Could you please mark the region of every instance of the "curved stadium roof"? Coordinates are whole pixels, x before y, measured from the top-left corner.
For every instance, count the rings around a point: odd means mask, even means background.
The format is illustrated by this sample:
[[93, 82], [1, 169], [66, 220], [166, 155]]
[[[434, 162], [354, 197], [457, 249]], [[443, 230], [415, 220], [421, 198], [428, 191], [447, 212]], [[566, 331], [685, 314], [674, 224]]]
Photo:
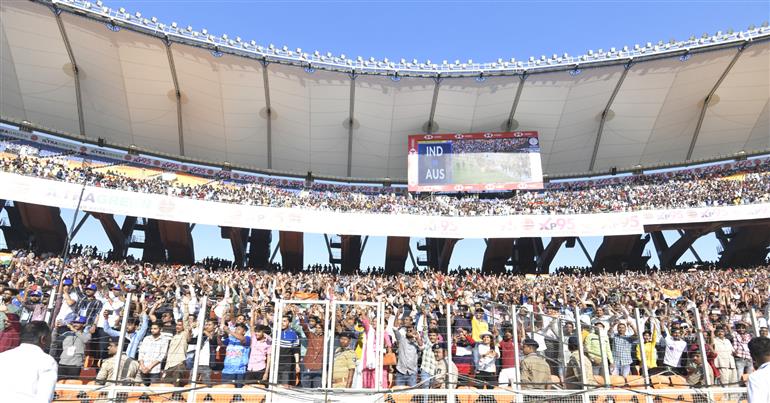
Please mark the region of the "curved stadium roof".
[[551, 176], [602, 173], [616, 167], [620, 170], [730, 157], [739, 152], [754, 153], [770, 151], [770, 29], [764, 27], [674, 43], [645, 44], [631, 49], [612, 49], [576, 57], [566, 55], [527, 61], [503, 60], [482, 64], [442, 64], [362, 60], [264, 47], [235, 38], [219, 37], [103, 7], [100, 2], [68, 1], [3, 2], [0, 6], [0, 50], [2, 85], [0, 116], [6, 122], [24, 123], [80, 139], [104, 139], [108, 144], [214, 163], [259, 170], [342, 178], [406, 178], [406, 141], [408, 134], [516, 130], [539, 130], [544, 172]]

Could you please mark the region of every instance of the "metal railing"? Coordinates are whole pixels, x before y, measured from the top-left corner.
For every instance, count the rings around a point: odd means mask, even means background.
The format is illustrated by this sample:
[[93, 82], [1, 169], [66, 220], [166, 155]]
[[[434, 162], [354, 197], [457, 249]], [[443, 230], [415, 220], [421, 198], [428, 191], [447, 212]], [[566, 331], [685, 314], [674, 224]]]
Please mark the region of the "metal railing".
[[[586, 311], [578, 308], [550, 307], [544, 313], [528, 305], [514, 306], [487, 301], [471, 306], [431, 303], [394, 305], [353, 301], [332, 301], [317, 299], [275, 300], [270, 302], [238, 301], [228, 297], [215, 303], [204, 297], [196, 300], [193, 293], [169, 307], [161, 300], [116, 293], [114, 306], [102, 317], [87, 320], [83, 327], [72, 326], [73, 317], [49, 307], [55, 323], [52, 353], [59, 361], [60, 375], [56, 399], [63, 401], [188, 401], [235, 401], [274, 402], [318, 400], [335, 401], [409, 402], [414, 398], [425, 402], [484, 401], [510, 402], [555, 401], [588, 403], [598, 399], [604, 401], [650, 403], [672, 400], [741, 402], [747, 393], [741, 381], [724, 386], [710, 374], [707, 360], [698, 361], [694, 356], [707, 354], [708, 337], [698, 312], [693, 312], [692, 345], [696, 346], [674, 366], [658, 365], [657, 342], [658, 335], [667, 344], [668, 332], [662, 338], [659, 319], [637, 310], [625, 313], [607, 329], [598, 321], [586, 321]], [[617, 351], [623, 344], [634, 358], [625, 371]], [[422, 352], [422, 363], [408, 363], [409, 347]], [[76, 334], [90, 334], [82, 348], [71, 350]], [[449, 372], [429, 370], [425, 362], [447, 363]], [[749, 333], [758, 336], [757, 313], [752, 309]], [[696, 384], [689, 384], [684, 375], [705, 374]], [[166, 349], [156, 357], [158, 344]], [[619, 326], [621, 320], [627, 328], [624, 333]]]

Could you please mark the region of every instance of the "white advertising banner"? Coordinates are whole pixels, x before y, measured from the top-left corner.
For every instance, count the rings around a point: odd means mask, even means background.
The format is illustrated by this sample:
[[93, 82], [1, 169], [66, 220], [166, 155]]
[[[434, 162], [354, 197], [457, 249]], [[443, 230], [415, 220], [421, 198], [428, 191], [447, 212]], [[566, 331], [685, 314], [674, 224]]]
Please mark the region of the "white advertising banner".
[[[454, 217], [398, 214], [345, 213], [299, 208], [263, 207], [207, 201], [87, 186], [84, 193], [81, 208], [86, 211], [213, 225], [317, 233], [331, 233], [353, 235], [468, 238], [549, 237], [642, 234], [644, 225], [695, 222], [727, 221], [770, 218], [770, 204], [630, 212], [563, 215], [528, 215], [506, 216]], [[76, 208], [82, 185], [0, 172], [0, 199], [11, 200], [72, 209]]]

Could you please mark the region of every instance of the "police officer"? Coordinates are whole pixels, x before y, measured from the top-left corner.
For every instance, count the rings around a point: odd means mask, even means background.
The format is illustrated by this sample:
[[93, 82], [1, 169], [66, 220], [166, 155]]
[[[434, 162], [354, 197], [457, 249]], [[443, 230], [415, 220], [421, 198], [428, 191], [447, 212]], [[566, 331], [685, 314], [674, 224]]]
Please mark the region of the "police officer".
[[539, 347], [538, 342], [531, 338], [525, 338], [523, 342], [522, 350], [524, 357], [521, 363], [521, 385], [522, 389], [548, 389], [551, 381], [550, 376], [550, 367], [544, 358], [536, 353]]

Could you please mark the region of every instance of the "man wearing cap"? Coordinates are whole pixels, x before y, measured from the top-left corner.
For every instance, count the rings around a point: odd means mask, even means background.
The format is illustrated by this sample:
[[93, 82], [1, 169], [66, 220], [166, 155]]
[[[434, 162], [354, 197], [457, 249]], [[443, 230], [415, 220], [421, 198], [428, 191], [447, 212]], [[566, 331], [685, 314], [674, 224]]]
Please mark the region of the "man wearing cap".
[[565, 373], [565, 389], [582, 389], [584, 384], [589, 385], [595, 384], [593, 373], [593, 368], [590, 360], [585, 355], [581, 356], [579, 350], [579, 340], [577, 336], [570, 336], [568, 340], [568, 347], [570, 354]]
[[350, 347], [350, 342], [353, 335], [347, 331], [339, 334], [338, 338], [339, 346], [335, 349], [334, 354], [332, 374], [332, 388], [348, 388], [352, 387], [353, 377], [356, 366], [356, 356], [354, 351]]
[[436, 389], [453, 389], [457, 386], [458, 374], [458, 370], [455, 364], [448, 359], [446, 352], [446, 343], [436, 343], [432, 345], [431, 349], [436, 361], [435, 363], [432, 381], [429, 387]]
[[92, 283], [85, 288], [84, 293], [80, 297], [79, 301], [74, 302], [73, 312], [81, 318], [85, 318], [85, 324], [89, 326], [96, 323], [97, 317], [102, 308], [102, 302], [98, 300], [95, 296], [97, 289], [96, 284]]
[[42, 304], [41, 301], [43, 294], [37, 285], [32, 285], [28, 290], [20, 301], [22, 305], [22, 311], [20, 320], [22, 325], [32, 321], [45, 321], [46, 305]]
[[[123, 381], [136, 385], [141, 384], [142, 379], [138, 361], [131, 358], [126, 355], [125, 351], [128, 345], [128, 340], [124, 340], [123, 348], [124, 352], [120, 354], [120, 360], [118, 376], [119, 385], [124, 385]], [[113, 381], [115, 373], [116, 360], [118, 356], [118, 351], [119, 339], [113, 336], [108, 343], [108, 350], [109, 358], [102, 361], [100, 369], [96, 376], [96, 383], [100, 385], [104, 385], [106, 381]]]
[[[57, 323], [63, 323], [72, 319], [74, 319], [73, 314], [73, 309], [75, 304], [79, 299], [79, 295], [73, 288], [73, 280], [70, 278], [65, 278], [62, 282], [58, 291], [58, 295], [60, 295], [62, 299], [57, 299], [57, 306], [54, 310], [54, 312], [58, 312], [55, 318]], [[62, 326], [62, 331], [66, 331], [66, 327]]]
[[87, 331], [83, 331], [86, 321], [86, 317], [79, 317], [70, 323], [66, 324], [68, 330], [58, 336], [61, 347], [61, 355], [59, 359], [59, 365], [58, 369], [59, 379], [78, 379], [84, 363], [85, 355], [85, 345], [89, 342], [96, 327], [91, 326]]
[[527, 338], [523, 340], [522, 352], [524, 357], [521, 363], [521, 385], [522, 389], [548, 389], [550, 381], [550, 368], [545, 359], [537, 354], [539, 346], [538, 342], [531, 338]]
[[748, 344], [752, 340], [752, 335], [747, 332], [747, 323], [743, 321], [738, 321], [735, 325], [735, 333], [733, 333], [733, 343], [736, 369], [738, 378], [742, 377], [743, 373], [751, 374], [753, 367], [752, 360]]

